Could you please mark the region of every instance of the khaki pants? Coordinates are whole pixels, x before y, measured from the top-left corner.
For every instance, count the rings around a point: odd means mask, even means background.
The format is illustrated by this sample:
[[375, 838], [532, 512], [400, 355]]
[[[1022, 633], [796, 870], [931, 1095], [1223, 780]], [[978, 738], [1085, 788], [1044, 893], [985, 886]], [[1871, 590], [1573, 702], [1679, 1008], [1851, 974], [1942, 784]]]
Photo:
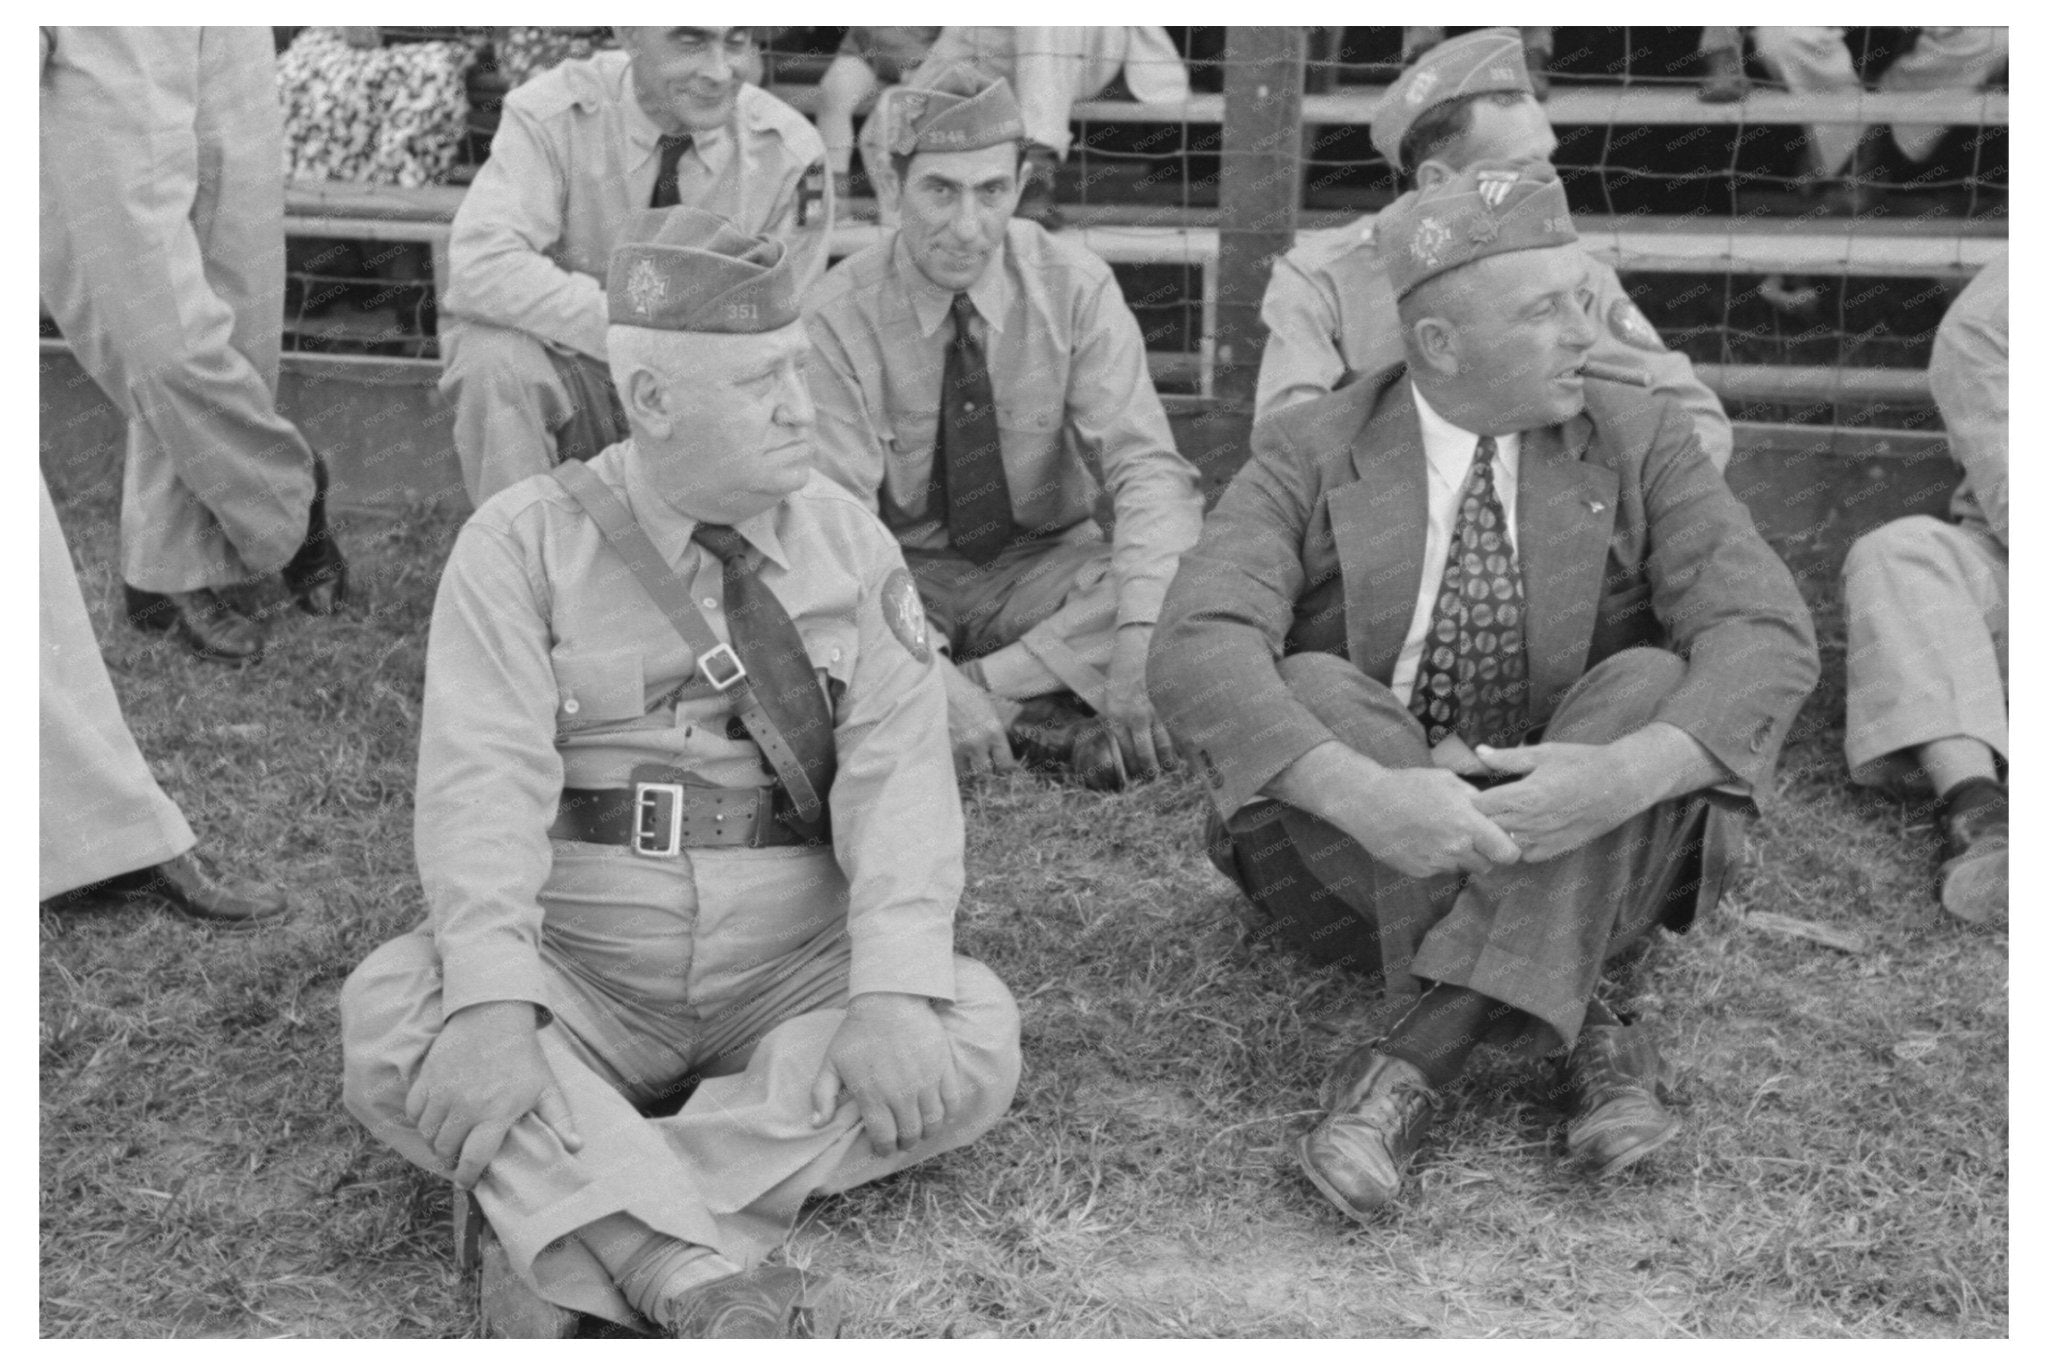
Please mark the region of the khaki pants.
[[[538, 1037], [584, 1141], [574, 1155], [532, 1114], [515, 1124], [475, 1192], [521, 1277], [554, 1304], [626, 1323], [635, 1316], [576, 1230], [620, 1211], [654, 1229], [751, 1267], [785, 1238], [807, 1196], [844, 1191], [971, 1142], [1005, 1113], [1019, 1077], [1018, 1012], [1008, 992], [985, 966], [956, 958], [956, 1000], [939, 1008], [965, 1099], [941, 1133], [887, 1159], [873, 1156], [850, 1101], [821, 1130], [810, 1125], [810, 1088], [845, 1012], [849, 954], [844, 933], [836, 930], [814, 938], [772, 965], [764, 986], [736, 998], [695, 1001], [680, 1009], [651, 1008], [620, 992], [580, 960], [543, 946], [552, 1022]], [[378, 948], [351, 976], [342, 994], [345, 1104], [379, 1139], [430, 1172], [446, 1171], [426, 1140], [405, 1120], [405, 1099], [442, 1024], [439, 957], [425, 928]], [[702, 1078], [679, 1113], [654, 1119], [641, 1114], [692, 1074]]]
[[[1212, 814], [1209, 831], [1212, 860], [1245, 891], [1273, 934], [1316, 960], [1383, 974], [1389, 996], [1413, 995], [1420, 980], [1463, 986], [1527, 1012], [1543, 1026], [1525, 1040], [1538, 1052], [1575, 1042], [1604, 960], [1627, 948], [1660, 922], [1683, 928], [1697, 905], [1713, 904], [1727, 859], [1720, 819], [1704, 797], [1660, 803], [1563, 857], [1472, 876], [1411, 877], [1376, 861], [1352, 840], [1313, 815], [1275, 802], [1247, 808], [1224, 829]], [[1422, 728], [1392, 691], [1332, 654], [1304, 653], [1281, 661], [1288, 686], [1345, 744], [1389, 767], [1426, 768], [1430, 761]], [[1643, 727], [1682, 677], [1683, 664], [1664, 650], [1625, 649], [1593, 668], [1568, 691], [1542, 737], [1546, 740], [1604, 744]]]
[[1984, 527], [1913, 515], [1881, 526], [1855, 541], [1844, 564], [1844, 601], [1847, 629], [1845, 755], [1854, 781], [1918, 796], [1929, 789], [1911, 751], [1933, 740], [1959, 736], [1983, 741], [2002, 761], [2009, 759], [2007, 678], [2007, 553]]
[[[1912, 47], [1893, 60], [1877, 80], [1880, 91], [1976, 90], [1985, 87], [2007, 60], [2008, 32], [2004, 27], [1924, 27]], [[1860, 88], [1860, 81], [1841, 28], [1820, 26], [1762, 26], [1752, 30], [1758, 54], [1775, 77], [1795, 93], [1844, 91]], [[1859, 142], [1863, 128], [1854, 124], [1815, 124], [1808, 129], [1809, 146], [1815, 170], [1822, 176], [1839, 175]], [[1941, 125], [1893, 125], [1892, 136], [1903, 153], [1916, 162], [1930, 157], [1946, 128]]]
[[40, 509], [39, 762], [39, 898], [46, 898], [124, 873], [164, 862], [192, 848], [196, 839], [180, 810], [155, 782], [122, 716], [47, 487], [39, 478]]
[[1055, 537], [1015, 542], [985, 567], [949, 551], [904, 550], [936, 637], [949, 643], [956, 662], [979, 658], [991, 693], [1018, 700], [1070, 689], [1100, 713], [1105, 709], [1106, 675], [1116, 635], [1117, 593], [1111, 566], [1112, 547], [1091, 520]]
[[303, 437], [275, 408], [284, 284], [282, 127], [269, 29], [151, 28], [61, 28], [40, 90], [41, 296], [80, 362], [128, 422], [121, 527], [123, 577], [132, 586], [169, 593], [230, 584], [281, 569], [303, 541], [313, 489], [313, 454]]
[[606, 361], [553, 348], [527, 332], [466, 319], [450, 319], [442, 331], [444, 369], [439, 388], [454, 408], [454, 440], [466, 492], [473, 506], [532, 475], [546, 473], [565, 457], [590, 459], [612, 441], [627, 435]]

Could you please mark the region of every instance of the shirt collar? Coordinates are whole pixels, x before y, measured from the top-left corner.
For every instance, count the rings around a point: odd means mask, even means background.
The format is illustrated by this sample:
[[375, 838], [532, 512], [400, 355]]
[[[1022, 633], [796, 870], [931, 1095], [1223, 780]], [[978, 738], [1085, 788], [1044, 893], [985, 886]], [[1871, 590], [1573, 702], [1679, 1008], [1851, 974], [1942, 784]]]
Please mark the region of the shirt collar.
[[[669, 503], [654, 486], [644, 461], [636, 457], [636, 449], [630, 441], [611, 449], [617, 451], [623, 489], [630, 511], [672, 569], [681, 563], [698, 522]], [[778, 524], [785, 503], [779, 503], [735, 524], [733, 528], [765, 557], [786, 571], [791, 567], [779, 537]]]
[[[1426, 458], [1433, 471], [1454, 488], [1463, 485], [1476, 453], [1479, 436], [1448, 421], [1431, 406], [1419, 388], [1411, 381], [1411, 389], [1416, 405]], [[1515, 469], [1519, 452], [1520, 432], [1494, 436], [1497, 461], [1510, 469]]]
[[[902, 281], [923, 336], [932, 336], [951, 313], [953, 292], [941, 288], [930, 281], [913, 261], [899, 228], [893, 246], [894, 269]], [[1010, 301], [1011, 287], [1007, 276], [1008, 246], [1006, 230], [1004, 239], [992, 256], [981, 277], [965, 292], [989, 330], [999, 333]]]
[[[641, 105], [633, 88], [630, 59], [619, 67], [620, 89], [616, 92], [629, 142], [640, 153], [641, 162], [658, 154], [659, 144], [663, 131]], [[688, 155], [695, 155], [715, 174], [722, 171], [729, 156], [733, 140], [728, 127], [723, 126], [711, 130], [691, 133], [692, 144]], [[739, 118], [739, 101], [736, 96], [732, 120]]]

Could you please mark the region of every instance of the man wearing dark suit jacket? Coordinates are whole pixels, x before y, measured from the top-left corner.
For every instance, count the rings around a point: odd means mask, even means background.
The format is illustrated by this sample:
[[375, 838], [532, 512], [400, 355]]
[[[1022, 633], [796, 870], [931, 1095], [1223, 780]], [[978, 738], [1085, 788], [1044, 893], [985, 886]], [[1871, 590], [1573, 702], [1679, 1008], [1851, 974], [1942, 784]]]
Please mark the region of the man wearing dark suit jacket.
[[1480, 165], [1392, 205], [1380, 219], [1404, 332], [1406, 361], [1268, 422], [1170, 589], [1151, 654], [1150, 685], [1158, 713], [1213, 788], [1212, 853], [1281, 938], [1317, 958], [1384, 974], [1394, 991], [1428, 985], [1386, 1036], [1343, 1058], [1324, 1089], [1328, 1113], [1298, 1147], [1308, 1177], [1347, 1214], [1366, 1219], [1391, 1200], [1447, 1086], [1483, 1037], [1569, 1053], [1571, 1154], [1605, 1175], [1674, 1137], [1679, 1124], [1657, 1099], [1655, 1047], [1592, 999], [1603, 961], [1663, 921], [1679, 928], [1717, 895], [1721, 805], [1750, 806], [1818, 669], [1810, 617], [1790, 577], [1704, 454], [1681, 408], [1584, 368], [1598, 328], [1580, 303], [1583, 263], [1561, 189], [1547, 164]]

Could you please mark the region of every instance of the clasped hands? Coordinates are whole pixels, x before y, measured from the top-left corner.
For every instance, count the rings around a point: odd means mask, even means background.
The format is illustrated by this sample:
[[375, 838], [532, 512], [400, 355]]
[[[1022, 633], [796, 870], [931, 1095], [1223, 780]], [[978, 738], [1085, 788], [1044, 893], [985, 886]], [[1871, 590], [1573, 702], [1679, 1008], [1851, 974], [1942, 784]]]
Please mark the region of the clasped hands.
[[[472, 1188], [503, 1146], [514, 1125], [531, 1113], [572, 1153], [584, 1145], [565, 1096], [539, 1045], [534, 1006], [522, 1000], [470, 1005], [449, 1017], [427, 1054], [407, 1099], [406, 1116], [463, 1189]], [[811, 1088], [812, 1126], [824, 1127], [844, 1100], [856, 1105], [871, 1148], [879, 1158], [906, 1151], [938, 1132], [963, 1099], [945, 1032], [930, 1001], [920, 996], [873, 992], [853, 998]]]

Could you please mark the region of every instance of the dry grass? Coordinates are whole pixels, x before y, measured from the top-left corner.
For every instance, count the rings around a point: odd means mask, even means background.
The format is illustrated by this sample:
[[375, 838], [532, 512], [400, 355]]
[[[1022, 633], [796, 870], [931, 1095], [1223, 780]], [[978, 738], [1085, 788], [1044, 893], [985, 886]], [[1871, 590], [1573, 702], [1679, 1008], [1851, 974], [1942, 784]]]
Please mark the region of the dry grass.
[[[1225, 887], [1194, 846], [1199, 792], [1181, 781], [1108, 797], [1018, 779], [969, 792], [969, 889], [959, 939], [1008, 981], [1023, 1006], [1027, 1071], [1014, 1113], [978, 1146], [813, 1208], [789, 1253], [848, 1279], [859, 1335], [2000, 1335], [2007, 1330], [2006, 940], [1945, 924], [1928, 898], [1931, 832], [1898, 805], [1849, 792], [1840, 767], [1840, 635], [1825, 581], [1816, 577], [1830, 675], [1787, 759], [1786, 799], [1757, 827], [1730, 906], [1685, 938], [1664, 940], [1624, 971], [1616, 996], [1648, 1017], [1677, 1066], [1687, 1129], [1649, 1168], [1600, 1186], [1567, 1172], [1541, 1077], [1489, 1057], [1459, 1087], [1403, 1208], [1371, 1229], [1345, 1222], [1295, 1173], [1286, 1142], [1305, 1122], [1324, 1067], [1372, 1029], [1375, 1000], [1346, 978], [1240, 943]], [[465, 1335], [475, 1321], [448, 1254], [446, 1189], [373, 1145], [339, 1108], [335, 992], [353, 963], [421, 915], [409, 851], [409, 802], [425, 622], [452, 519], [351, 519], [346, 533], [373, 607], [338, 624], [280, 615], [271, 660], [241, 673], [197, 662], [115, 625], [112, 508], [99, 493], [61, 507], [128, 717], [159, 775], [218, 855], [288, 883], [300, 908], [287, 926], [236, 938], [146, 910], [43, 915], [41, 929], [41, 1330], [48, 1335]], [[1744, 925], [1752, 906], [1864, 932], [1869, 950], [1853, 956]]]

